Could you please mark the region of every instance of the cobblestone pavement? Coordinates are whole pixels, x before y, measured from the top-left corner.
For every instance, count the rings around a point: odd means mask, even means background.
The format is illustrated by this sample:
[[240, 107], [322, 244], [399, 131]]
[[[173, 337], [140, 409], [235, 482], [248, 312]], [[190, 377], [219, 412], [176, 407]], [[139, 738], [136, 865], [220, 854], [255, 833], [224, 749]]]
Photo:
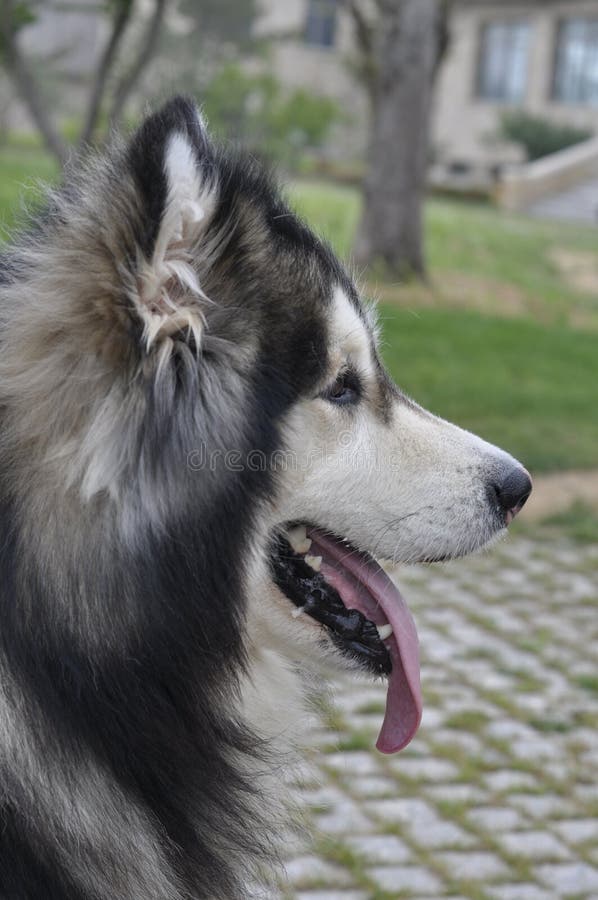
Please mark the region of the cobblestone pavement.
[[324, 707], [312, 733], [304, 770], [292, 786], [316, 830], [310, 847], [295, 850], [288, 862], [287, 881], [276, 895], [284, 900], [427, 900], [444, 897], [478, 900], [544, 900], [598, 898], [598, 546], [515, 536], [486, 555], [441, 566], [399, 570], [399, 580], [417, 620], [421, 644], [425, 710], [421, 733], [402, 754], [385, 758], [373, 749], [384, 706], [385, 687], [344, 681], [338, 683], [334, 708]]

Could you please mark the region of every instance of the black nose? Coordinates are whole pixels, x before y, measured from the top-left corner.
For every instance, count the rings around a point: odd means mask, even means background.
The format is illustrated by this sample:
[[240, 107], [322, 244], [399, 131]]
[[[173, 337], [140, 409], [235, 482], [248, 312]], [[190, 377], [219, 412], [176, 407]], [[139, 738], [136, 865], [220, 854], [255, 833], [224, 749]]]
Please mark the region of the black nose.
[[532, 482], [528, 472], [523, 467], [517, 466], [509, 469], [499, 478], [494, 481], [492, 489], [501, 510], [505, 513], [506, 522], [507, 526], [523, 507], [532, 491]]

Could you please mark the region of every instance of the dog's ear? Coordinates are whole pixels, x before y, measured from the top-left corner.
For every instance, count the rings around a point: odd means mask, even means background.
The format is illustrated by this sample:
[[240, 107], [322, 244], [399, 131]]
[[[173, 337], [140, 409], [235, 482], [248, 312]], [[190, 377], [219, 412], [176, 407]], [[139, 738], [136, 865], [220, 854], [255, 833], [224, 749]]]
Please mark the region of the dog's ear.
[[141, 215], [134, 283], [131, 290], [134, 309], [142, 324], [144, 348], [147, 352], [156, 344], [165, 344], [161, 359], [167, 359], [171, 335], [184, 334], [199, 350], [207, 306], [210, 302], [202, 287], [202, 262], [205, 266], [210, 253], [206, 236], [216, 208], [217, 183], [214, 153], [201, 116], [193, 101], [178, 96], [145, 121], [134, 136], [128, 148], [127, 161], [141, 199]]

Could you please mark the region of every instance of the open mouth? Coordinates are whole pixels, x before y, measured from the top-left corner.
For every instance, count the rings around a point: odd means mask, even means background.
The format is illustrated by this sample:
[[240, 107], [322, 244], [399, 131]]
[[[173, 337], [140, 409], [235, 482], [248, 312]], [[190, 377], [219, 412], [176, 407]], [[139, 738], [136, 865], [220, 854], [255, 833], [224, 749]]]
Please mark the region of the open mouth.
[[339, 650], [372, 674], [389, 676], [385, 717], [376, 745], [382, 753], [392, 753], [402, 749], [411, 741], [421, 721], [422, 703], [419, 670], [419, 645], [413, 618], [399, 590], [380, 565], [369, 553], [356, 549], [345, 540], [310, 526], [294, 525], [288, 527], [278, 535], [272, 549], [271, 562], [274, 581], [296, 608], [295, 615], [308, 615], [323, 627]]

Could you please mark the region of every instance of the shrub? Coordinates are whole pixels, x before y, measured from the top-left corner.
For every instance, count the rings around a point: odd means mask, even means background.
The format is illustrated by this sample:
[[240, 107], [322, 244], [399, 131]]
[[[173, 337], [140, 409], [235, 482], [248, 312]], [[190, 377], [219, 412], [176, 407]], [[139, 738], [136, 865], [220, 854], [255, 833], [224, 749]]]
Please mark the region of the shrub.
[[523, 146], [526, 152], [528, 160], [532, 161], [559, 151], [590, 138], [592, 134], [591, 130], [577, 128], [564, 124], [555, 123], [549, 120], [521, 111], [513, 111], [502, 114], [501, 123], [501, 135], [506, 138]]
[[320, 149], [328, 134], [331, 126], [342, 117], [338, 106], [332, 99], [313, 95], [299, 88], [287, 93], [276, 78], [270, 73], [249, 74], [236, 64], [232, 63], [222, 68], [211, 80], [203, 95], [203, 104], [210, 124], [215, 132], [228, 139], [239, 142], [261, 155], [295, 170], [304, 151]]

